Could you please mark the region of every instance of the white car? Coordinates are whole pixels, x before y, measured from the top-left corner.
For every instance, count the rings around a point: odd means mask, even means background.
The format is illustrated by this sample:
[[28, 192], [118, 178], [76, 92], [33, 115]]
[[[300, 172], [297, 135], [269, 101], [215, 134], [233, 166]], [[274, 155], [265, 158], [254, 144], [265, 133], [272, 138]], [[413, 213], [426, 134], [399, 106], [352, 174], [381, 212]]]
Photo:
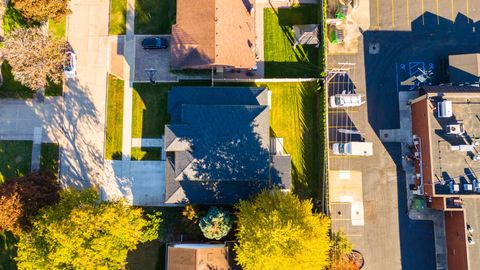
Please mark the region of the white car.
[[68, 79], [75, 78], [76, 70], [76, 55], [72, 51], [68, 51], [66, 54], [64, 66], [64, 73], [66, 78]]
[[362, 100], [362, 95], [358, 94], [337, 94], [330, 97], [330, 104], [332, 108], [353, 107], [361, 106], [366, 101]]

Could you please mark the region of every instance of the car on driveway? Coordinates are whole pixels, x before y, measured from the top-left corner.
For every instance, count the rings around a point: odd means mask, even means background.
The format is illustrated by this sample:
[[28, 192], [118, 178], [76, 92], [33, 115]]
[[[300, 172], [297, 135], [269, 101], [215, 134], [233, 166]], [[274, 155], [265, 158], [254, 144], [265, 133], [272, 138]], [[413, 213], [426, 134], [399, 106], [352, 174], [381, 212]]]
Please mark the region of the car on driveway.
[[68, 79], [75, 78], [76, 68], [76, 56], [74, 52], [70, 51], [69, 50], [66, 54], [64, 65], [64, 69], [63, 67], [65, 77]]
[[156, 37], [147, 37], [142, 40], [142, 47], [145, 49], [167, 49], [168, 47], [168, 41], [166, 38]]

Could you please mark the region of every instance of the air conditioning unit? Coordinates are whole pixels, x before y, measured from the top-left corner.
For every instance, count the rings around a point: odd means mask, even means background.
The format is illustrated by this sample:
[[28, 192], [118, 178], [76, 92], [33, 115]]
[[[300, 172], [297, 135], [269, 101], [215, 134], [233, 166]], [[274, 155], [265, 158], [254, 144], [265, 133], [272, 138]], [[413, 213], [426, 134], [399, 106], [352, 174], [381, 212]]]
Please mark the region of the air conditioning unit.
[[445, 100], [446, 101], [439, 102], [438, 105], [437, 109], [438, 117], [441, 118], [448, 118], [453, 116], [452, 103], [451, 101]]

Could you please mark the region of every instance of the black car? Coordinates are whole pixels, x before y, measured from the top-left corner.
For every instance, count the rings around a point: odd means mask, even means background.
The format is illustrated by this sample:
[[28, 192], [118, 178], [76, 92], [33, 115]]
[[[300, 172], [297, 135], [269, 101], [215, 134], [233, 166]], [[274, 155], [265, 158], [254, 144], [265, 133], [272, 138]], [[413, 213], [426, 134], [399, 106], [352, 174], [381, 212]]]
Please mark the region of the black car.
[[145, 49], [167, 49], [168, 47], [168, 40], [164, 38], [158, 37], [148, 37], [142, 40], [142, 47]]

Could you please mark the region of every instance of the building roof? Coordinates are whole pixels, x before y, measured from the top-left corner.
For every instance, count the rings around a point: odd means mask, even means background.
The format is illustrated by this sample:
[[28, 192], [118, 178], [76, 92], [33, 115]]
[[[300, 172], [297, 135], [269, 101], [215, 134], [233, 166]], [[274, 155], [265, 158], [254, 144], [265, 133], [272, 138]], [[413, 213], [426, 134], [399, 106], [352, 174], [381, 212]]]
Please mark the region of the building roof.
[[299, 44], [311, 44], [315, 45], [319, 44], [319, 37], [318, 24], [309, 24], [305, 25], [294, 25], [293, 28], [295, 41]]
[[480, 54], [462, 54], [458, 55], [449, 55], [449, 62], [450, 82], [454, 85], [462, 85], [466, 83], [474, 84], [472, 83], [478, 84], [480, 77]]
[[215, 66], [228, 66], [240, 68], [252, 68], [256, 66], [255, 53], [255, 19], [250, 13], [253, 9], [253, 2], [241, 0], [177, 0], [177, 7], [176, 24], [172, 26], [172, 34], [171, 51], [172, 55], [171, 62], [172, 67], [176, 69], [197, 68], [207, 68]]
[[236, 265], [231, 264], [232, 261], [230, 257], [232, 256], [231, 252], [228, 246], [221, 244], [185, 243], [187, 244], [181, 243], [177, 244], [173, 244], [168, 247], [167, 265], [169, 270], [202, 270], [207, 269], [226, 270], [237, 269]]
[[246, 199], [273, 184], [289, 189], [291, 185], [291, 165], [290, 156], [270, 156], [270, 131], [268, 97], [268, 88], [232, 87], [215, 88], [209, 87], [177, 87], [172, 89], [169, 95], [168, 108], [170, 114], [171, 124], [165, 126], [164, 146], [167, 153], [166, 180], [166, 203], [180, 203], [184, 202], [208, 204], [233, 204], [242, 199]]
[[[480, 151], [480, 147], [476, 144], [480, 143], [480, 96], [475, 92], [455, 91], [461, 87], [439, 86], [441, 87], [427, 87], [427, 93], [428, 103], [425, 113], [428, 118], [429, 132], [429, 143], [426, 138], [422, 138], [422, 145], [428, 142], [431, 156], [430, 166], [426, 166], [432, 170], [432, 179], [435, 186], [435, 193], [440, 195], [442, 194], [446, 195], [451, 194], [449, 184], [452, 181], [460, 185], [459, 194], [475, 194], [480, 195], [480, 193], [470, 192], [463, 190], [463, 184], [470, 183], [480, 175], [480, 162], [473, 160], [474, 155]], [[451, 101], [453, 115], [450, 117], [439, 117], [438, 110], [440, 102]], [[450, 125], [462, 124], [465, 131], [463, 135], [455, 135], [448, 131]], [[461, 145], [471, 145], [474, 151], [461, 151], [455, 148]], [[478, 91], [477, 86], [472, 89]], [[468, 90], [472, 87], [466, 87]]]

